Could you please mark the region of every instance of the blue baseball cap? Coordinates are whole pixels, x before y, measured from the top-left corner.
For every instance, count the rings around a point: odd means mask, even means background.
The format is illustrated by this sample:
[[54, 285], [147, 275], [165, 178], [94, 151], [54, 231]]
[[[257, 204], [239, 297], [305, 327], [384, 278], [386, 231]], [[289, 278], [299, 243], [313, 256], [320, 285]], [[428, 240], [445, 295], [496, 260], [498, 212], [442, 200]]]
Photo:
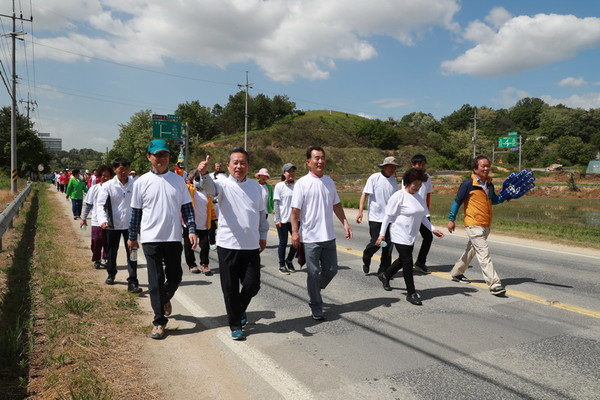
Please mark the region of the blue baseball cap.
[[150, 143], [147, 148], [148, 153], [154, 154], [160, 151], [166, 151], [166, 152], [170, 153], [170, 150], [166, 141], [161, 139], [155, 139], [150, 142]]

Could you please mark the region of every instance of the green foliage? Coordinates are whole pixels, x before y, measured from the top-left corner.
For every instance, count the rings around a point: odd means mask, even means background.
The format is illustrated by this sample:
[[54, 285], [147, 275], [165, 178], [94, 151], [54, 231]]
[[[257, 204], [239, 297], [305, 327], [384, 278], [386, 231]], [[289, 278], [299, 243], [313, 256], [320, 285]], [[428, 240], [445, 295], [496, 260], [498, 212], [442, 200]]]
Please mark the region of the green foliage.
[[[33, 129], [33, 124], [17, 111], [16, 120], [17, 123], [16, 130], [18, 174], [22, 177], [32, 174], [37, 174], [37, 168], [39, 164], [48, 165], [50, 158], [44, 147], [42, 142]], [[11, 167], [11, 111], [10, 107], [2, 107], [0, 110], [0, 168], [8, 172]]]
[[540, 98], [531, 98], [527, 97], [518, 101], [515, 106], [511, 108], [509, 116], [512, 121], [516, 126], [518, 131], [530, 131], [538, 128], [540, 124], [542, 112], [549, 107]]
[[374, 120], [365, 120], [356, 133], [358, 137], [366, 139], [371, 142], [375, 146], [381, 149], [387, 150], [388, 149], [395, 149], [401, 144], [401, 138], [397, 129], [390, 123], [376, 119]]
[[[119, 157], [124, 157], [131, 161], [131, 168], [138, 171], [144, 171], [149, 169], [149, 163], [146, 156], [148, 143], [153, 139], [152, 134], [152, 114], [151, 110], [144, 110], [135, 113], [130, 119], [129, 123], [119, 125], [120, 134], [118, 139], [114, 143], [113, 148], [109, 153], [109, 161]], [[172, 162], [176, 155], [171, 154]]]

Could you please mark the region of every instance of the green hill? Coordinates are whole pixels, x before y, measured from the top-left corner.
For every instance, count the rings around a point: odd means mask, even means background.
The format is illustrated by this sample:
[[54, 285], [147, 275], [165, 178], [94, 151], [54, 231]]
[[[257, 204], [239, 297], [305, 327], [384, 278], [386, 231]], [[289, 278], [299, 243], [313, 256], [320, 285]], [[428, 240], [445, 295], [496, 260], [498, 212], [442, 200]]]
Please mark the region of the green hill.
[[[308, 111], [304, 114], [289, 116], [264, 130], [248, 131], [248, 148], [251, 158], [251, 171], [255, 172], [262, 167], [268, 168], [272, 177], [276, 177], [284, 163], [291, 162], [298, 166], [299, 172], [304, 172], [305, 150], [312, 145], [319, 145], [325, 149], [329, 158], [327, 170], [329, 175], [343, 175], [366, 174], [376, 171], [378, 165], [386, 156], [393, 155], [403, 160], [402, 164], [407, 167], [412, 151], [384, 151], [375, 147], [367, 140], [356, 135], [359, 128], [369, 120], [359, 116], [332, 111]], [[227, 153], [231, 148], [244, 145], [244, 132], [202, 144], [199, 148], [194, 148], [191, 158], [192, 164], [204, 158], [206, 154], [210, 154], [213, 161], [225, 162]]]

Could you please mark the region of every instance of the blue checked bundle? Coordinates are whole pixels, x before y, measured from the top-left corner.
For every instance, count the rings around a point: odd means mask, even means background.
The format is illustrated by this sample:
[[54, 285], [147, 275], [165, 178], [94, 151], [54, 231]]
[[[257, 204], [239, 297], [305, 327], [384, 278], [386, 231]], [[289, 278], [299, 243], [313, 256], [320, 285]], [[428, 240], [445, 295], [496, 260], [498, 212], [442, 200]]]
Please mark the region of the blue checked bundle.
[[509, 200], [518, 199], [530, 190], [535, 186], [534, 182], [535, 178], [532, 171], [524, 169], [518, 173], [512, 173], [503, 181], [502, 190], [499, 195], [503, 200]]

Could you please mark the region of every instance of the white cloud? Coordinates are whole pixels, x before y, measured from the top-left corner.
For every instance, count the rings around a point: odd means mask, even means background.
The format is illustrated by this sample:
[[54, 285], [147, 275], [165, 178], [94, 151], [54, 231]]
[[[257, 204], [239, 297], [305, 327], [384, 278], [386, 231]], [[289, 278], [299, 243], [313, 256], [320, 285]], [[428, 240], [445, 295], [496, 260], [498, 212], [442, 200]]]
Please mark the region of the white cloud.
[[493, 98], [492, 101], [500, 105], [505, 108], [508, 108], [513, 106], [520, 100], [526, 97], [532, 97], [528, 92], [511, 87], [509, 87], [502, 90], [499, 94], [499, 98]]
[[514, 17], [507, 10], [502, 7], [494, 7], [485, 19], [486, 21], [496, 28], [499, 28], [507, 22]]
[[579, 87], [587, 85], [587, 83], [583, 77], [576, 78], [572, 77], [568, 77], [561, 80], [558, 84], [559, 86], [564, 87], [570, 86], [573, 87]]
[[382, 108], [388, 109], [393, 108], [402, 108], [411, 105], [411, 101], [406, 99], [396, 98], [383, 98], [376, 100], [372, 101], [373, 104], [377, 104], [378, 105]]
[[543, 101], [552, 106], [560, 104], [564, 105], [568, 107], [573, 108], [591, 109], [600, 108], [600, 93], [596, 92], [592, 92], [581, 95], [572, 95], [568, 97], [564, 98], [555, 98], [551, 96], [547, 95], [540, 97]]
[[[377, 35], [391, 36], [406, 45], [413, 45], [436, 25], [456, 32], [458, 25], [452, 20], [460, 8], [457, 0], [374, 0], [349, 3], [345, 0], [285, 0], [273, 1], [251, 0], [233, 0], [217, 2], [213, 0], [181, 0], [177, 2], [167, 2], [160, 0], [91, 0], [84, 2], [76, 0], [48, 0], [38, 9], [39, 17], [36, 24], [37, 40], [42, 46], [36, 47], [36, 57], [70, 62], [83, 60], [75, 54], [106, 58], [120, 62], [159, 66], [167, 59], [223, 67], [233, 63], [253, 62], [260, 66], [271, 79], [286, 83], [300, 77], [311, 79], [326, 79], [336, 67], [336, 61], [346, 60], [363, 61], [377, 57], [377, 51], [368, 38]], [[56, 48], [67, 50], [72, 53], [58, 52]], [[52, 34], [60, 29], [61, 35]]]
[[488, 29], [484, 29], [478, 21], [470, 25], [465, 31], [465, 38], [476, 42], [476, 46], [468, 50], [456, 59], [442, 62], [442, 69], [447, 74], [466, 74], [478, 76], [502, 76], [518, 73], [522, 71], [537, 68], [555, 62], [570, 59], [578, 52], [587, 49], [600, 47], [600, 18], [593, 17], [585, 18], [578, 18], [572, 15], [538, 14], [532, 17], [528, 16], [518, 16], [506, 21], [501, 26], [495, 27], [502, 19], [499, 12], [500, 17], [489, 17], [495, 28], [492, 35]]

